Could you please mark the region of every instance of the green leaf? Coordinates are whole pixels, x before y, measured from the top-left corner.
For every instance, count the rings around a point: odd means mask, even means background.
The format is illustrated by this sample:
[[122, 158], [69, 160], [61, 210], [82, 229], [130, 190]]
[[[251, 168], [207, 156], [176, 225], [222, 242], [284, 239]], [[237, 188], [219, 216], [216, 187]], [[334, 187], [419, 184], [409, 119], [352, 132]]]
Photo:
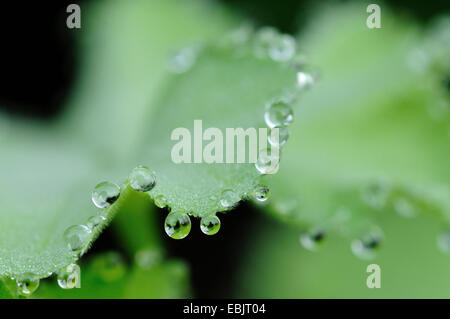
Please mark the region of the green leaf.
[[[143, 115], [151, 112], [148, 102], [157, 90], [166, 71], [166, 58], [171, 52], [191, 42], [210, 38], [229, 25], [230, 17], [215, 6], [199, 2], [188, 2], [172, 0], [144, 1], [139, 0], [132, 3], [117, 1], [101, 1], [87, 7], [83, 27], [80, 31], [81, 71], [66, 114], [50, 123], [40, 123], [15, 119], [5, 120], [0, 116], [0, 151], [2, 155], [0, 169], [0, 255], [0, 276], [20, 278], [29, 276], [46, 277], [78, 259], [69, 250], [63, 239], [63, 232], [72, 225], [86, 224], [88, 218], [99, 213], [90, 202], [91, 192], [96, 183], [106, 180], [119, 183], [136, 164], [134, 152], [146, 123]], [[87, 250], [123, 204], [134, 206], [133, 192], [125, 187], [119, 201], [108, 210], [108, 220], [93, 232], [83, 252]], [[211, 27], [205, 21], [204, 16], [212, 17], [216, 23]]]
[[[323, 75], [318, 85], [299, 102], [296, 120], [291, 129], [290, 142], [283, 154], [279, 174], [270, 179], [271, 195], [270, 209], [275, 215], [308, 227], [321, 226], [326, 228], [341, 227], [347, 223], [362, 224], [361, 228], [367, 228], [376, 218], [379, 208], [386, 211], [401, 210], [398, 206], [401, 201], [406, 202], [415, 213], [426, 212], [442, 216], [446, 221], [450, 216], [450, 171], [449, 167], [450, 147], [448, 132], [450, 119], [446, 115], [436, 119], [430, 115], [430, 110], [439, 104], [441, 95], [433, 77], [426, 73], [416, 71], [415, 64], [421, 62], [411, 58], [414, 51], [421, 43], [420, 37], [415, 27], [409, 27], [399, 19], [395, 20], [386, 9], [383, 13], [383, 27], [378, 30], [367, 29], [360, 21], [363, 5], [354, 5], [334, 7], [316, 17], [308, 32], [302, 37], [304, 46], [308, 48], [313, 64], [320, 66]], [[386, 190], [384, 207], [376, 207], [364, 200], [364, 192], [371, 185], [379, 185]], [[362, 231], [353, 225], [343, 228], [354, 235]], [[342, 221], [342, 211], [348, 211], [353, 219]]]
[[[172, 149], [178, 142], [170, 139], [172, 132], [179, 127], [189, 129], [192, 147], [196, 138], [202, 139], [202, 135], [194, 132], [194, 120], [202, 120], [203, 133], [207, 128], [219, 128], [222, 133], [224, 149], [222, 160], [225, 161], [225, 152], [233, 150], [236, 157], [236, 145], [226, 147], [226, 128], [241, 128], [245, 130], [249, 128], [265, 128], [264, 117], [266, 106], [272, 100], [285, 97], [290, 89], [295, 87], [295, 71], [284, 64], [267, 59], [259, 59], [255, 57], [247, 43], [243, 49], [246, 53], [240, 55], [221, 47], [208, 47], [198, 56], [196, 64], [187, 73], [173, 76], [156, 103], [157, 107], [148, 125], [148, 131], [144, 138], [142, 164], [152, 167], [157, 176], [157, 186], [149, 193], [153, 198], [163, 197], [165, 202], [172, 210], [184, 212], [200, 217], [231, 209], [221, 205], [220, 201], [225, 197], [223, 193], [230, 189], [234, 194], [236, 203], [240, 199], [249, 197], [259, 181], [260, 174], [253, 163], [210, 163], [194, 163], [194, 153], [189, 159], [193, 163], [175, 163], [171, 157]], [[204, 141], [203, 148], [210, 142]], [[245, 151], [249, 152], [249, 142]]]

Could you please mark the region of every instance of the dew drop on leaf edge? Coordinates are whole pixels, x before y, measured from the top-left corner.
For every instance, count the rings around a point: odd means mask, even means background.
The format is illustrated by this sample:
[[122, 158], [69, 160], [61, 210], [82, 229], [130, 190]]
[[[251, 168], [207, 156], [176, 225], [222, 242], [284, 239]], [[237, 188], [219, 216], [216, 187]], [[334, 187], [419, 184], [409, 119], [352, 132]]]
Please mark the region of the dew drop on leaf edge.
[[151, 190], [155, 187], [156, 183], [156, 177], [148, 167], [144, 166], [139, 166], [134, 168], [129, 175], [129, 183], [132, 188], [137, 191], [143, 192], [147, 192]]
[[76, 287], [79, 287], [80, 282], [80, 269], [78, 265], [76, 264], [71, 264], [67, 266], [58, 271], [57, 280], [59, 286], [63, 289], [72, 289]]
[[213, 235], [217, 234], [220, 229], [221, 225], [220, 219], [215, 215], [210, 215], [212, 216], [206, 216], [201, 219], [200, 226], [202, 232], [207, 235]]
[[108, 182], [102, 182], [97, 185], [92, 193], [92, 200], [95, 206], [99, 208], [105, 208], [111, 205], [116, 202], [120, 195], [120, 187], [114, 183]]
[[277, 101], [269, 104], [266, 109], [264, 116], [265, 122], [268, 127], [271, 128], [289, 125], [294, 119], [292, 110], [291, 106], [287, 103], [283, 101]]
[[254, 198], [259, 202], [264, 202], [268, 199], [269, 193], [269, 188], [266, 186], [262, 185], [258, 185], [253, 192]]
[[176, 212], [172, 212], [167, 215], [165, 221], [164, 226], [166, 234], [170, 237], [174, 239], [182, 239], [186, 237], [190, 233], [191, 227], [191, 221], [189, 216], [185, 213]]
[[239, 195], [234, 192], [233, 190], [229, 189], [227, 189], [222, 192], [220, 200], [220, 205], [225, 208], [230, 208], [234, 206], [238, 203], [240, 199]]
[[72, 252], [77, 253], [81, 252], [83, 248], [87, 245], [91, 237], [92, 232], [90, 228], [84, 225], [74, 225], [67, 228], [63, 235], [65, 241]]
[[39, 286], [40, 280], [33, 276], [29, 276], [31, 277], [26, 277], [19, 279], [16, 280], [17, 289], [17, 293], [22, 296], [27, 297], [31, 295], [36, 291]]

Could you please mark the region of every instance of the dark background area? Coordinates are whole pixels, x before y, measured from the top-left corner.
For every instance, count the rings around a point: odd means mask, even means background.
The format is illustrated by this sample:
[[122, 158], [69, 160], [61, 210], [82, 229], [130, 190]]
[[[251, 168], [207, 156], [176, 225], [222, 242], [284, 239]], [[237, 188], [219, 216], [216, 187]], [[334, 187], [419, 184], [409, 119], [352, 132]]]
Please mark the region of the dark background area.
[[[0, 110], [25, 116], [46, 119], [56, 116], [60, 112], [71, 89], [77, 71], [76, 42], [76, 29], [67, 29], [66, 24], [66, 7], [71, 1], [39, 2], [0, 3], [0, 37], [1, 41], [0, 58]], [[217, 296], [229, 297], [233, 274], [240, 251], [236, 251], [235, 247], [245, 248], [245, 239], [251, 231], [242, 232], [243, 229], [249, 230], [259, 224], [268, 222], [268, 217], [258, 212], [249, 205], [241, 205], [236, 212], [220, 216], [224, 226], [216, 236], [208, 237], [197, 231], [199, 220], [193, 220], [193, 230], [187, 238], [181, 241], [175, 241], [167, 238], [162, 227], [160, 236], [164, 237], [170, 255], [182, 258], [191, 265], [193, 290], [196, 297]], [[222, 0], [225, 4], [262, 25], [273, 25], [286, 32], [294, 32], [302, 22], [301, 16], [306, 14], [311, 2], [291, 0], [282, 1], [260, 0]], [[425, 24], [436, 15], [449, 8], [448, 1], [416, 1], [399, 0], [386, 2], [399, 12], [416, 17]], [[110, 229], [98, 239], [93, 251], [119, 249]], [[86, 0], [75, 2], [83, 8]], [[162, 226], [164, 219], [163, 214], [159, 214]], [[299, 21], [297, 12], [302, 12]], [[208, 285], [214, 279], [215, 285]], [[239, 218], [235, 218], [235, 214], [239, 214]]]

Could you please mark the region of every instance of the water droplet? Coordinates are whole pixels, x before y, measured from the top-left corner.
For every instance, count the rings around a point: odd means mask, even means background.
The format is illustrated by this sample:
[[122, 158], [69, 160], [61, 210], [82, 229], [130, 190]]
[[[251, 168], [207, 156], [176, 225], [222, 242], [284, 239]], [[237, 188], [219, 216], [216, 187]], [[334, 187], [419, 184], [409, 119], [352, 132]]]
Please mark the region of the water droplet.
[[380, 244], [382, 240], [383, 236], [381, 231], [373, 231], [362, 237], [354, 240], [351, 244], [351, 249], [355, 256], [365, 260], [373, 259], [376, 255], [376, 251]]
[[166, 218], [165, 223], [165, 228], [166, 234], [170, 237], [174, 239], [182, 239], [186, 237], [189, 233], [191, 229], [191, 221], [187, 213], [174, 212], [170, 212]]
[[144, 166], [138, 166], [132, 170], [129, 176], [129, 181], [130, 185], [134, 190], [143, 192], [147, 192], [154, 188], [156, 184], [156, 178], [149, 168]]
[[253, 28], [249, 25], [246, 24], [241, 26], [237, 29], [232, 31], [226, 38], [226, 42], [229, 42], [232, 46], [236, 47], [237, 46], [241, 46], [245, 44], [249, 41], [251, 36], [253, 32]]
[[437, 236], [437, 243], [439, 250], [443, 252], [444, 253], [450, 253], [450, 231], [447, 230], [442, 232]]
[[154, 203], [157, 207], [162, 208], [166, 207], [167, 205], [165, 197], [162, 195], [157, 195], [154, 199]]
[[171, 72], [179, 74], [187, 72], [194, 64], [196, 62], [197, 56], [199, 52], [199, 48], [195, 46], [190, 46], [180, 50], [176, 53], [169, 59], [169, 63], [168, 67]]
[[119, 253], [114, 251], [110, 251], [96, 257], [93, 262], [93, 268], [98, 272], [98, 276], [105, 282], [110, 282], [117, 281], [125, 275], [126, 271], [126, 266], [125, 262], [123, 258]]
[[279, 150], [278, 150], [274, 147], [270, 149], [261, 150], [258, 156], [257, 162], [255, 164], [256, 169], [262, 174], [274, 174], [278, 171], [279, 165]]
[[70, 227], [66, 229], [63, 236], [70, 250], [74, 252], [74, 253], [78, 253], [82, 251], [82, 249], [86, 246], [89, 241], [91, 237], [91, 230], [87, 226], [83, 225], [76, 225]]
[[[287, 127], [283, 126], [277, 126], [273, 128], [272, 129], [270, 135], [268, 136], [268, 140], [271, 145], [277, 147], [284, 145], [287, 141], [289, 137], [289, 131]], [[277, 128], [278, 132], [278, 138], [276, 138], [276, 132], [275, 134]]]
[[304, 72], [298, 72], [297, 75], [297, 87], [301, 90], [303, 90], [308, 89], [312, 87], [315, 81], [313, 76], [312, 75], [312, 74]]
[[265, 122], [269, 128], [271, 128], [289, 125], [293, 120], [293, 112], [291, 106], [286, 103], [282, 101], [278, 101], [268, 105], [267, 109], [264, 115]]
[[221, 223], [219, 218], [215, 215], [210, 215], [212, 216], [207, 216], [202, 218], [200, 223], [200, 227], [202, 232], [207, 235], [215, 235], [219, 230], [221, 226]]
[[92, 196], [92, 200], [95, 206], [99, 208], [105, 208], [111, 205], [119, 198], [120, 194], [120, 188], [116, 184], [108, 182], [102, 182], [95, 187]]
[[221, 206], [225, 208], [229, 208], [234, 206], [240, 201], [240, 197], [233, 191], [229, 189], [222, 191], [222, 195], [220, 201]]
[[254, 197], [257, 201], [261, 202], [265, 202], [268, 198], [269, 192], [269, 188], [265, 186], [262, 185], [258, 185], [254, 191]]
[[389, 190], [386, 184], [381, 182], [372, 182], [364, 187], [362, 191], [362, 197], [364, 201], [374, 209], [379, 209], [383, 208], [386, 204], [387, 199]]
[[58, 275], [57, 280], [59, 286], [63, 289], [72, 289], [76, 287], [79, 288], [80, 286], [80, 267], [76, 264], [71, 264], [67, 266], [58, 271]]
[[16, 280], [17, 290], [18, 294], [22, 296], [28, 297], [28, 296], [32, 295], [32, 293], [36, 291], [39, 286], [40, 280], [36, 277], [31, 275], [29, 276], [24, 276], [24, 278]]
[[278, 35], [270, 42], [269, 49], [269, 56], [275, 61], [288, 61], [294, 56], [295, 52], [295, 39], [289, 35], [284, 34], [282, 35]]
[[163, 254], [162, 253], [159, 249], [155, 248], [148, 248], [140, 250], [135, 254], [135, 261], [137, 265], [143, 269], [150, 269], [152, 268], [161, 262], [163, 258]]
[[106, 220], [106, 217], [102, 215], [97, 215], [95, 216], [91, 216], [87, 221], [86, 226], [92, 230], [98, 226], [99, 225]]
[[311, 251], [316, 251], [323, 242], [325, 236], [325, 232], [322, 228], [318, 228], [307, 232], [303, 232], [300, 236], [300, 242], [303, 247]]
[[399, 215], [403, 217], [410, 218], [414, 217], [417, 215], [413, 205], [411, 203], [408, 199], [401, 197], [402, 198], [397, 198], [393, 203], [394, 209]]
[[278, 36], [278, 33], [276, 29], [271, 27], [263, 27], [257, 31], [255, 35], [254, 49], [254, 53], [256, 57], [261, 58], [266, 58], [269, 53], [269, 51], [272, 46], [272, 45], [276, 40]]

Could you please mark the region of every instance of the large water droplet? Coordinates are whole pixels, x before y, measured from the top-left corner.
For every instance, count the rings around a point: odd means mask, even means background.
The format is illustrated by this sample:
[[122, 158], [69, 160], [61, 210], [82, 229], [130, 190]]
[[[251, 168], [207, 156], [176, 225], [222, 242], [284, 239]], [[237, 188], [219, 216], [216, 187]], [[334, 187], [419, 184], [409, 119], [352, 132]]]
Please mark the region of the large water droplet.
[[376, 251], [380, 244], [382, 240], [383, 236], [380, 230], [370, 232], [362, 237], [354, 240], [351, 244], [351, 249], [355, 256], [365, 260], [373, 259], [376, 255]]
[[174, 239], [182, 239], [186, 237], [189, 233], [191, 229], [191, 221], [187, 213], [174, 212], [170, 212], [166, 218], [165, 223], [165, 231], [168, 236]]
[[316, 228], [311, 230], [307, 232], [303, 232], [300, 236], [300, 242], [303, 247], [311, 251], [316, 251], [323, 242], [325, 236], [325, 232], [324, 230], [320, 228]]
[[165, 208], [167, 205], [165, 197], [162, 195], [157, 195], [154, 199], [154, 203], [157, 207], [161, 208]]
[[[287, 141], [289, 137], [289, 130], [287, 127], [283, 126], [278, 126], [273, 128], [272, 127], [271, 133], [268, 137], [269, 142], [272, 146], [279, 147], [285, 144]], [[276, 138], [276, 134], [275, 131], [276, 133], [278, 129], [278, 138]]]
[[279, 35], [274, 38], [271, 42], [269, 48], [269, 56], [275, 61], [288, 61], [294, 56], [295, 52], [295, 40], [291, 35], [282, 34], [284, 35]]
[[215, 235], [220, 229], [221, 223], [219, 218], [215, 215], [210, 215], [212, 216], [207, 216], [202, 218], [200, 223], [200, 227], [202, 232], [207, 235]]
[[152, 268], [161, 262], [163, 258], [163, 255], [160, 249], [155, 248], [151, 247], [152, 248], [148, 248], [140, 250], [135, 254], [135, 261], [137, 265], [143, 269], [150, 269]]
[[408, 199], [402, 197], [395, 199], [393, 203], [394, 209], [399, 215], [403, 217], [410, 218], [414, 217], [418, 214], [417, 213], [413, 205]]
[[258, 156], [257, 162], [255, 164], [255, 168], [262, 174], [274, 174], [278, 171], [279, 165], [279, 150], [277, 151], [276, 152], [274, 147], [270, 149], [261, 150]]
[[76, 287], [79, 288], [80, 286], [80, 267], [75, 264], [71, 264], [67, 266], [58, 271], [58, 275], [57, 280], [59, 286], [63, 289], [72, 289]]
[[309, 73], [303, 72], [298, 72], [297, 75], [297, 87], [301, 90], [303, 90], [308, 89], [312, 87], [315, 81], [313, 75]]
[[119, 198], [120, 194], [120, 188], [116, 184], [108, 182], [102, 182], [95, 187], [92, 193], [92, 200], [95, 206], [99, 208], [105, 208], [111, 205]]
[[271, 128], [289, 125], [293, 120], [293, 113], [292, 109], [289, 104], [282, 101], [277, 101], [269, 104], [264, 115], [265, 122], [269, 128]]
[[130, 185], [134, 190], [143, 192], [147, 192], [154, 188], [156, 184], [156, 178], [152, 172], [148, 167], [142, 166], [138, 166], [132, 170], [129, 176], [129, 181]]
[[22, 278], [16, 280], [17, 290], [18, 294], [22, 296], [28, 297], [28, 296], [32, 295], [32, 293], [36, 291], [39, 286], [40, 280], [36, 277], [32, 275], [27, 275]]
[[81, 252], [88, 243], [91, 237], [92, 232], [87, 226], [83, 225], [75, 225], [70, 227], [64, 232], [63, 237], [69, 248], [72, 252], [77, 253]]
[[442, 232], [437, 236], [437, 243], [439, 250], [443, 252], [444, 253], [450, 253], [450, 231], [447, 230]]
[[240, 199], [239, 195], [234, 192], [233, 190], [229, 189], [222, 191], [220, 202], [221, 206], [225, 208], [230, 208], [236, 205], [240, 200]]
[[268, 198], [269, 192], [269, 188], [266, 186], [262, 185], [258, 185], [255, 189], [253, 193], [256, 200], [260, 202], [265, 202]]

